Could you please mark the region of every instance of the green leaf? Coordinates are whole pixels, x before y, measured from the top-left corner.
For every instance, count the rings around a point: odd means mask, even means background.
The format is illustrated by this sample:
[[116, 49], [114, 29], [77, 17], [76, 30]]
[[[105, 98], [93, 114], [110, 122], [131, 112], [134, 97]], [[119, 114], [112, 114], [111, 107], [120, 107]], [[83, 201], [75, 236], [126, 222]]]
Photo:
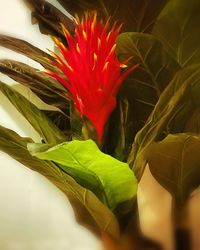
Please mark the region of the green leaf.
[[71, 177], [65, 173], [60, 169], [53, 163], [48, 161], [44, 161], [30, 155], [27, 149], [27, 143], [34, 142], [29, 138], [25, 138], [21, 137], [13, 131], [6, 128], [0, 126], [0, 149], [7, 153], [12, 157], [29, 168], [43, 175], [54, 184], [66, 195], [73, 207], [77, 221], [89, 229], [96, 233], [100, 233], [100, 231], [104, 231], [111, 235], [115, 238], [118, 238], [119, 232], [119, 226], [115, 216], [113, 214], [107, 207], [102, 204], [92, 192], [82, 187], [77, 183]]
[[174, 1], [169, 1], [168, 5], [164, 8], [155, 25], [153, 32], [163, 43], [165, 47], [172, 57], [176, 59], [178, 63], [182, 66], [188, 66], [188, 65], [200, 63], [200, 34], [199, 30], [200, 16], [199, 14], [200, 10], [200, 2], [197, 0], [172, 0]]
[[184, 133], [180, 134], [169, 135], [163, 140], [159, 142], [154, 142], [149, 145], [143, 152], [137, 162], [137, 165], [145, 165], [148, 163], [150, 170], [153, 175], [158, 181], [161, 184], [172, 194], [175, 199], [177, 203], [183, 204], [189, 196], [200, 184], [200, 135], [188, 134]]
[[[180, 67], [166, 52], [160, 42], [152, 35], [132, 32], [124, 33], [118, 36], [116, 50], [119, 60], [122, 61], [132, 57], [131, 61], [129, 62], [130, 66], [138, 63], [139, 67], [134, 72], [129, 75], [121, 87], [119, 95], [119, 103], [117, 111], [122, 120], [119, 129], [123, 129], [125, 143], [124, 141], [126, 156], [129, 151], [135, 135], [144, 125], [147, 119], [152, 111], [162, 92], [168, 84], [176, 72]], [[116, 120], [111, 121], [111, 131], [113, 127], [112, 123], [116, 123]], [[120, 133], [117, 132], [112, 134], [115, 136]]]
[[56, 125], [49, 120], [45, 114], [23, 96], [13, 89], [5, 84], [1, 82], [0, 83], [0, 90], [10, 101], [16, 108], [27, 120], [46, 142], [54, 145], [65, 140], [66, 140], [66, 138], [64, 134], [56, 127]]
[[87, 188], [93, 191], [101, 201], [108, 205], [111, 209], [115, 209], [118, 205], [129, 200], [133, 199], [136, 194], [137, 184], [136, 180], [133, 173], [127, 164], [119, 161], [112, 157], [103, 153], [99, 150], [97, 146], [92, 140], [82, 141], [77, 141], [75, 140], [71, 142], [65, 142], [49, 149], [45, 151], [42, 144], [42, 148], [34, 144], [29, 145], [29, 149], [33, 155], [41, 159], [48, 160], [52, 161], [59, 164], [62, 169], [67, 173], [71, 175], [78, 183]]
[[[129, 147], [128, 143], [127, 142], [128, 128], [131, 124], [128, 124], [129, 120], [129, 104], [127, 99], [126, 98], [122, 98], [118, 100], [118, 104], [117, 107], [111, 115], [107, 129], [108, 133], [106, 133], [106, 141], [105, 139], [103, 150], [117, 159], [121, 161], [126, 161], [127, 153], [127, 147]], [[117, 134], [118, 136], [115, 135]]]
[[96, 10], [100, 16], [107, 18], [111, 16], [111, 22], [120, 21], [118, 22], [123, 23], [123, 31], [133, 31], [150, 32], [157, 17], [162, 9], [169, 0], [152, 1], [154, 0], [125, 0], [123, 1], [119, 0], [115, 0], [115, 3], [111, 0], [95, 0], [97, 1], [89, 0], [75, 0], [77, 1], [69, 0], [68, 1], [62, 0], [58, 0], [59, 4], [60, 2], [66, 10], [73, 15], [78, 14], [79, 16], [83, 15], [85, 11], [89, 11]]
[[28, 3], [32, 10], [33, 9], [34, 9], [32, 13], [32, 20], [35, 24], [36, 19], [38, 23], [41, 33], [46, 34], [50, 34], [59, 37], [64, 41], [62, 42], [66, 42], [66, 40], [64, 34], [60, 25], [60, 23], [64, 24], [68, 29], [69, 31], [73, 33], [74, 29], [74, 24], [73, 20], [64, 14], [53, 5], [48, 2], [49, 1], [39, 0], [24, 0], [24, 2]]
[[[184, 132], [187, 127], [187, 122], [191, 119], [196, 109], [200, 108], [200, 65], [196, 65], [188, 67], [177, 72], [177, 73], [172, 80], [161, 96], [152, 113], [144, 127], [139, 131], [136, 137], [134, 142], [132, 151], [129, 157], [129, 164], [133, 167], [138, 178], [141, 178], [144, 169], [144, 165], [139, 166], [137, 163], [137, 160], [144, 149], [153, 142], [162, 140], [164, 138], [169, 134], [179, 133]], [[189, 132], [195, 132], [194, 130], [189, 131], [189, 126], [187, 130]]]
[[66, 96], [66, 90], [57, 81], [50, 77], [49, 77], [41, 72], [38, 72], [38, 69], [36, 69], [30, 66], [20, 62], [12, 60], [0, 60], [0, 72], [6, 75], [15, 80], [15, 81], [24, 85], [31, 89], [36, 95], [46, 103], [57, 107], [63, 111], [64, 112], [66, 112], [69, 107], [69, 101]]
[[41, 50], [27, 42], [23, 40], [8, 36], [0, 34], [0, 46], [2, 46], [6, 48], [14, 51], [21, 54], [26, 56], [35, 61], [41, 64], [44, 68], [49, 69], [55, 72], [56, 71], [57, 71], [55, 66], [52, 65], [52, 63], [53, 57], [42, 50]]

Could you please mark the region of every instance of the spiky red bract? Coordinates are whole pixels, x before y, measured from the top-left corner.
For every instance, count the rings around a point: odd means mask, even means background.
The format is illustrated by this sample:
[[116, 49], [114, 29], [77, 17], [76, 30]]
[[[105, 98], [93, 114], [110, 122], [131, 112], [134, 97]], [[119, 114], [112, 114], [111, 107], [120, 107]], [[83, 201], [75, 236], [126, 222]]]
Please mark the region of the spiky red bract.
[[96, 14], [86, 14], [82, 20], [77, 19], [75, 26], [75, 33], [74, 37], [68, 32], [67, 28], [62, 25], [63, 30], [68, 44], [68, 49], [57, 39], [53, 38], [62, 55], [63, 59], [57, 55], [53, 53], [56, 62], [53, 62], [63, 73], [66, 77], [66, 79], [53, 72], [48, 71], [47, 73], [58, 80], [70, 93], [76, 108], [80, 115], [86, 117], [91, 121], [95, 128], [98, 136], [99, 141], [101, 141], [106, 121], [116, 106], [116, 94], [124, 78], [133, 70], [138, 66], [136, 65], [121, 73], [121, 67], [127, 66], [124, 64], [119, 62], [115, 54], [116, 40], [121, 27], [116, 24], [109, 30], [108, 29], [109, 19], [104, 25], [101, 20], [97, 22], [97, 18]]

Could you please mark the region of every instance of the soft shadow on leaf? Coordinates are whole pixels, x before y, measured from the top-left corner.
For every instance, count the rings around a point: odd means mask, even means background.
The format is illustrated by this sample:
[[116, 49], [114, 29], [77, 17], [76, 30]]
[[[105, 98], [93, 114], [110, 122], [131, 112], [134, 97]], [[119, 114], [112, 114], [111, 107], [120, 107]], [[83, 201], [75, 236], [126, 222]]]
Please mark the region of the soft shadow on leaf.
[[112, 1], [114, 0], [98, 0], [94, 1], [90, 0], [75, 0], [77, 1], [71, 0], [66, 1], [64, 0], [57, 0], [67, 11], [73, 15], [77, 14], [81, 17], [85, 11], [97, 11], [99, 15], [105, 18], [111, 17], [111, 23], [118, 21], [123, 24], [122, 30], [125, 31], [150, 32], [156, 19], [162, 9], [169, 0], [152, 1], [154, 0], [123, 0], [125, 1], [118, 0]]
[[192, 64], [200, 63], [200, 34], [199, 30], [200, 16], [200, 1], [196, 0], [173, 0], [168, 3], [161, 13], [155, 25], [153, 32], [163, 43], [165, 47], [170, 54], [182, 66], [188, 66]]
[[25, 138], [21, 137], [13, 131], [6, 128], [0, 126], [0, 150], [5, 152], [18, 161], [27, 167], [43, 175], [54, 184], [66, 195], [70, 202], [75, 212], [75, 215], [78, 222], [94, 232], [98, 234], [102, 231], [104, 231], [111, 235], [115, 238], [118, 238], [119, 234], [119, 228], [118, 223], [115, 217], [110, 210], [101, 203], [92, 192], [82, 187], [77, 183], [70, 176], [65, 173], [60, 169], [53, 163], [48, 161], [44, 161], [30, 155], [27, 149], [27, 143], [34, 142], [29, 138]]
[[47, 1], [41, 0], [24, 0], [24, 2], [28, 4], [31, 9], [33, 9], [32, 16], [32, 20], [34, 24], [36, 19], [38, 23], [41, 33], [46, 34], [50, 34], [52, 35], [61, 38], [66, 44], [66, 40], [61, 27], [60, 24], [61, 23], [65, 25], [72, 34], [74, 31], [74, 23], [72, 19], [64, 14], [54, 6]]
[[[28, 144], [28, 148], [32, 154], [40, 159], [49, 160], [58, 164], [64, 171], [72, 176], [78, 183], [94, 192], [100, 200], [113, 210], [120, 204], [126, 201], [132, 200], [136, 194], [137, 188], [137, 182], [132, 171], [127, 164], [119, 161], [112, 157], [101, 152], [92, 140], [82, 141], [77, 141], [75, 140], [71, 142], [65, 142], [54, 147], [44, 150], [43, 145], [39, 144]], [[129, 209], [132, 209], [132, 205], [130, 201]]]
[[[160, 141], [165, 138], [168, 134], [173, 133], [180, 133], [185, 131], [187, 127], [187, 123], [191, 118], [195, 110], [200, 107], [200, 65], [196, 65], [194, 66], [188, 67], [179, 71], [162, 94], [152, 113], [144, 127], [137, 133], [133, 147], [132, 151], [129, 156], [129, 164], [133, 167], [136, 174], [139, 179], [140, 179], [144, 170], [145, 166], [144, 164], [138, 164], [137, 161], [143, 153], [143, 152], [147, 146], [156, 141]], [[197, 132], [195, 131], [191, 129], [191, 132]], [[187, 131], [190, 132], [188, 127]]]
[[[119, 115], [113, 115], [113, 121], [111, 117], [110, 125], [112, 131], [114, 125], [118, 130], [115, 134], [121, 135], [121, 140], [125, 148], [124, 153], [125, 151], [126, 157], [129, 151], [135, 135], [144, 125], [147, 119], [152, 111], [162, 92], [180, 67], [166, 52], [161, 43], [152, 35], [132, 32], [126, 32], [128, 33], [123, 33], [118, 37], [116, 50], [119, 60], [121, 61], [132, 58], [129, 64], [130, 66], [138, 63], [139, 67], [131, 74], [127, 78], [121, 87], [119, 95], [118, 107], [115, 112]], [[121, 121], [119, 121], [119, 127], [116, 126], [116, 116], [120, 117]]]
[[65, 114], [59, 111], [49, 110], [42, 110], [42, 111], [58, 128], [67, 136], [65, 137], [70, 139], [68, 140], [71, 140], [72, 134], [71, 132], [70, 121], [71, 118]]
[[27, 99], [12, 88], [5, 84], [1, 82], [0, 83], [0, 90], [10, 101], [15, 107], [27, 120], [39, 134], [44, 141], [50, 144], [54, 145], [58, 143], [66, 140], [64, 133], [60, 130], [56, 126], [45, 114]]
[[69, 101], [66, 96], [66, 91], [62, 86], [61, 84], [60, 84], [52, 78], [40, 72], [37, 71], [39, 70], [23, 63], [12, 60], [0, 60], [0, 72], [8, 76], [17, 82], [20, 83], [29, 88], [43, 101], [46, 103], [54, 106], [57, 107], [66, 113], [69, 108]]
[[198, 135], [186, 133], [181, 133], [179, 134], [169, 135], [163, 140], [159, 142], [152, 142], [140, 155], [137, 160], [136, 164], [140, 167], [140, 165], [145, 165], [148, 163], [150, 170], [153, 175], [159, 182], [162, 185], [172, 194], [175, 200], [179, 204], [183, 204], [189, 196], [200, 184], [200, 136]]

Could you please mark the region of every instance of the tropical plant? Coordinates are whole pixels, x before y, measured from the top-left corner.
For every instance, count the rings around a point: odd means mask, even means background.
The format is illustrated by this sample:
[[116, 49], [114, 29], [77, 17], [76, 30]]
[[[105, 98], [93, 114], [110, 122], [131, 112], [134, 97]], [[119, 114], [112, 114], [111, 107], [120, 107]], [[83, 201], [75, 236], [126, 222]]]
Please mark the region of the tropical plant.
[[[200, 48], [199, 17], [200, 4], [198, 0], [163, 0], [159, 1], [145, 0], [119, 1], [57, 0], [77, 21], [72, 20], [46, 1], [40, 0], [25, 0], [33, 10], [32, 17], [37, 21], [42, 33], [52, 35], [55, 42], [61, 53], [47, 53], [22, 40], [0, 34], [0, 45], [27, 56], [44, 66], [45, 74], [30, 66], [11, 60], [0, 60], [0, 71], [20, 83], [31, 89], [42, 101], [57, 108], [57, 111], [42, 111], [12, 88], [1, 82], [0, 90], [23, 115], [41, 136], [41, 143], [37, 144], [30, 138], [23, 138], [7, 128], [0, 127], [0, 149], [6, 152], [26, 166], [44, 175], [66, 194], [73, 206], [79, 222], [96, 232], [102, 231], [119, 240], [119, 232], [127, 234], [127, 224], [134, 221], [137, 216], [135, 207], [136, 185], [133, 170], [139, 181], [148, 162], [152, 174], [173, 196], [177, 204], [183, 204], [189, 195], [200, 183], [198, 150], [199, 144]], [[135, 242], [137, 250], [144, 249], [140, 240]], [[128, 70], [120, 73], [120, 67], [128, 65]], [[116, 21], [123, 24], [120, 35]], [[97, 23], [95, 37], [91, 33]], [[79, 59], [84, 62], [80, 68]], [[99, 71], [100, 66], [104, 69], [103, 73]], [[111, 32], [105, 34], [107, 27]], [[118, 89], [117, 102], [115, 99]], [[127, 76], [123, 84], [120, 83]], [[116, 39], [116, 50], [114, 45]], [[93, 75], [91, 68], [95, 71]], [[91, 35], [90, 39], [86, 35]]]

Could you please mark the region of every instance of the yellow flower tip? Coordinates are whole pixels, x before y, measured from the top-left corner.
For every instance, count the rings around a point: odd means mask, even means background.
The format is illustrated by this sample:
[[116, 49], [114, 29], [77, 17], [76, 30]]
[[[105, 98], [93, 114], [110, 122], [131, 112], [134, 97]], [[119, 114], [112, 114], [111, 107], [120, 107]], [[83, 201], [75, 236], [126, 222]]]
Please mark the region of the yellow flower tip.
[[115, 51], [116, 46], [116, 42], [112, 47], [110, 51], [110, 55], [111, 54]]
[[74, 72], [74, 69], [68, 64], [67, 66], [71, 72]]
[[111, 34], [111, 32], [109, 30], [107, 37], [106, 38], [107, 43]]
[[97, 61], [97, 54], [95, 53], [93, 53], [94, 61]]
[[93, 22], [97, 23], [96, 22], [97, 18], [97, 11], [92, 12], [94, 13], [93, 16]]
[[76, 49], [79, 54], [80, 54], [80, 49], [78, 43], [76, 43]]
[[[66, 48], [64, 44], [56, 37], [52, 36], [52, 38], [54, 42], [57, 46], [60, 50], [61, 49], [66, 50]], [[53, 53], [51, 52], [50, 52], [51, 54]]]
[[50, 75], [53, 73], [51, 71], [47, 69], [44, 69], [39, 72]]
[[120, 63], [120, 68], [127, 68], [128, 66], [126, 64], [122, 63], [121, 65]]
[[94, 29], [95, 25], [94, 20], [91, 25], [91, 31], [94, 32]]
[[93, 33], [94, 29], [94, 28], [96, 24], [97, 16], [97, 12], [95, 11], [93, 15], [93, 21], [92, 19], [91, 29]]
[[51, 36], [52, 40], [57, 44], [60, 42], [58, 38], [54, 36]]
[[59, 48], [61, 48], [65, 47], [63, 44], [57, 37], [53, 36], [52, 37], [52, 38], [54, 42], [57, 46]]
[[87, 40], [87, 35], [84, 29], [82, 32], [82, 34], [84, 39]]
[[109, 61], [108, 63], [108, 61], [104, 64], [103, 71], [104, 72], [108, 67]]
[[101, 40], [102, 39], [98, 38], [98, 50], [101, 46]]
[[59, 64], [61, 64], [61, 62], [58, 56], [52, 51], [48, 49], [47, 49], [52, 56], [53, 56], [54, 60], [57, 60], [55, 61]]
[[55, 53], [49, 49], [47, 47], [47, 50], [54, 58], [55, 54]]
[[61, 25], [64, 35], [67, 37], [71, 36], [70, 35], [70, 33], [66, 27], [66, 26], [61, 23], [59, 24]]
[[61, 42], [60, 43], [60, 48], [63, 50], [67, 51], [67, 49], [65, 45]]
[[61, 60], [60, 62], [59, 58], [55, 57], [56, 62], [61, 65], [62, 65]]

